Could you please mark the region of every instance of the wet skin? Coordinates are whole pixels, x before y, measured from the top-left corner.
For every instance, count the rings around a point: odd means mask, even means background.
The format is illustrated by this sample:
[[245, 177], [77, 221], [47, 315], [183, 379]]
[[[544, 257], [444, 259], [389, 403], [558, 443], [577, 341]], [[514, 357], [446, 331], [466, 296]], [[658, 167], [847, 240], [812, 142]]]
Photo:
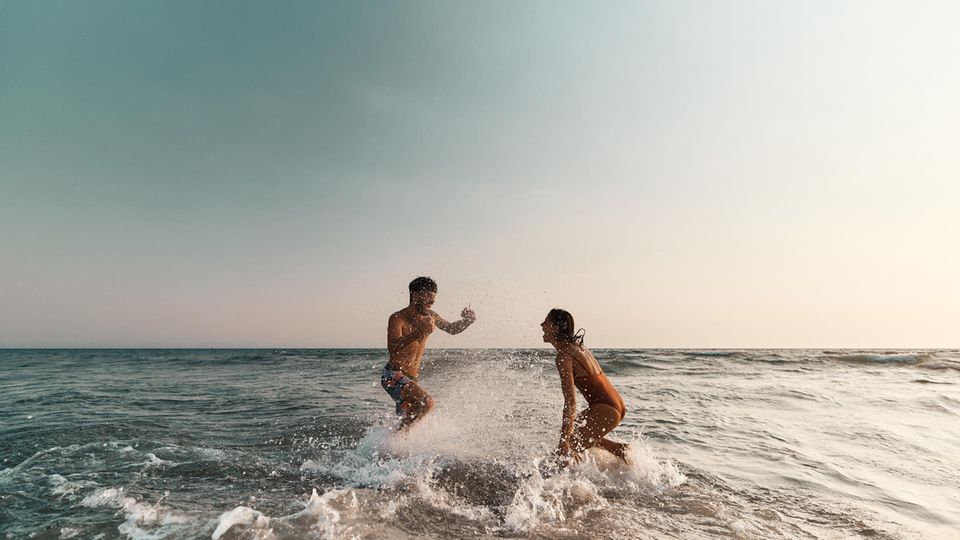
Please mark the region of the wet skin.
[[[388, 364], [391, 369], [402, 372], [412, 378], [418, 377], [423, 354], [430, 336], [437, 327], [450, 334], [457, 334], [463, 331], [477, 319], [474, 313], [469, 307], [462, 310], [460, 320], [452, 323], [445, 320], [431, 309], [436, 299], [436, 293], [428, 291], [411, 293], [409, 306], [392, 314], [388, 321], [387, 344], [390, 359]], [[400, 429], [405, 429], [428, 413], [434, 406], [434, 400], [420, 385], [416, 380], [404, 386], [400, 395], [407, 407], [401, 418]]]

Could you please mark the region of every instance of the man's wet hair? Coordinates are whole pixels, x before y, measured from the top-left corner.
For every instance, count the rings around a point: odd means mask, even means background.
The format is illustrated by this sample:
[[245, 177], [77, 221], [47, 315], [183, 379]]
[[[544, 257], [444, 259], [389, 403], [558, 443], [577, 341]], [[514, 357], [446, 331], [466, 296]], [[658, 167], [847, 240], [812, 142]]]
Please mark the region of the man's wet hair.
[[438, 289], [436, 282], [430, 277], [422, 276], [411, 281], [408, 288], [411, 295], [420, 292], [432, 292], [436, 293]]

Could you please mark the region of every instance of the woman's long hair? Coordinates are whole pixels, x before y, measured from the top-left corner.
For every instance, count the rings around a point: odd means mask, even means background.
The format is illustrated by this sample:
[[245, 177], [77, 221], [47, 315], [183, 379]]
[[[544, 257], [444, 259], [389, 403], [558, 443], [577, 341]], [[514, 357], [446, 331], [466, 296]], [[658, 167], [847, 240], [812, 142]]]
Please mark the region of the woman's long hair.
[[548, 314], [547, 318], [557, 329], [557, 336], [560, 341], [567, 342], [576, 343], [582, 347], [585, 333], [584, 329], [574, 332], [575, 324], [572, 314], [565, 310], [558, 308], [552, 308]]

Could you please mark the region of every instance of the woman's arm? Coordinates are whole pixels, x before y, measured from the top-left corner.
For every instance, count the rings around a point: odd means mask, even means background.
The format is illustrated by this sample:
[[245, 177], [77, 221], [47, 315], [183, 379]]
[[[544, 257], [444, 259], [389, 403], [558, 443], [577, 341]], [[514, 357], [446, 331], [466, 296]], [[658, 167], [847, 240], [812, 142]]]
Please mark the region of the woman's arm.
[[574, 425], [576, 410], [576, 389], [574, 384], [574, 380], [572, 366], [572, 359], [567, 355], [560, 353], [556, 359], [556, 364], [561, 380], [561, 384], [564, 400], [560, 442], [558, 450], [565, 453], [569, 453], [574, 429]]

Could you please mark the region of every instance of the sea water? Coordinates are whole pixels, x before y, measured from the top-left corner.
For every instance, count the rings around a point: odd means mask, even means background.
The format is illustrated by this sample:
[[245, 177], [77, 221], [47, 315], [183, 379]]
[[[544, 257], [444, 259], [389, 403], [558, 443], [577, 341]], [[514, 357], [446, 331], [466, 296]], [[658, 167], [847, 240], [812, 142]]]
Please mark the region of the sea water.
[[381, 350], [0, 350], [0, 538], [212, 538], [217, 539], [352, 538], [960, 538], [960, 351], [745, 350], [741, 351], [594, 350], [599, 361], [624, 398], [629, 412], [611, 437], [631, 444], [626, 463], [592, 449], [581, 464], [559, 473], [545, 473], [558, 438], [563, 396], [550, 350], [427, 350], [420, 383], [436, 398], [436, 410], [406, 434], [395, 434], [394, 408], [378, 379], [387, 355]]

